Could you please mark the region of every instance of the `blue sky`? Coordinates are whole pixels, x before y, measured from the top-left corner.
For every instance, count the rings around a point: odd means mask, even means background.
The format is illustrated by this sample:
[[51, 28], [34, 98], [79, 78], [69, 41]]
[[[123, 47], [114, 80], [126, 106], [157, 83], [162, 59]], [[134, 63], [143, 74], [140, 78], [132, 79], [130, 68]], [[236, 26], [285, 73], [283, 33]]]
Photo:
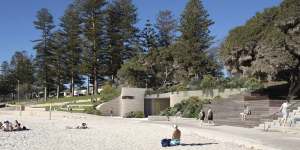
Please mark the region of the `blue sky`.
[[[58, 19], [63, 15], [64, 9], [74, 0], [1, 0], [0, 11], [0, 61], [9, 60], [15, 51], [25, 50], [34, 55], [33, 44], [31, 41], [39, 38], [39, 32], [34, 28], [33, 23], [35, 19], [36, 13], [40, 8], [48, 8], [53, 15], [57, 25], [58, 23]], [[217, 41], [224, 39], [230, 30], [235, 27], [243, 24], [257, 12], [262, 11], [266, 8], [279, 5], [282, 0], [202, 0], [211, 17], [215, 22], [211, 29], [213, 34], [216, 38]], [[188, 0], [132, 0], [138, 9], [139, 19], [138, 27], [142, 27], [147, 19], [154, 21], [158, 11], [168, 9], [172, 11], [176, 17], [179, 17]]]

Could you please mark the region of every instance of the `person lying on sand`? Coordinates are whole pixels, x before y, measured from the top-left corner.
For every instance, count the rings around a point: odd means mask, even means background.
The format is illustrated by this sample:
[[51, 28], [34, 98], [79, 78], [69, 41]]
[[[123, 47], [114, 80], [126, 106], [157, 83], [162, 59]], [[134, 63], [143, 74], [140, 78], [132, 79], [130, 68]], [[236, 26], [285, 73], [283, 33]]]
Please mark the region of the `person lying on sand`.
[[69, 126], [66, 126], [66, 129], [87, 129], [88, 128], [86, 123], [82, 123], [82, 124], [74, 128]]
[[20, 123], [16, 120], [15, 119], [15, 124], [12, 124], [14, 123], [8, 121], [4, 121], [3, 125], [1, 122], [0, 126], [1, 125], [0, 129], [4, 129], [2, 130], [6, 132], [18, 131], [29, 130], [24, 126], [22, 127]]
[[13, 130], [13, 131], [17, 131], [28, 130], [24, 125], [22, 128], [21, 124], [22, 123], [20, 123], [16, 120], [15, 119], [15, 124]]
[[87, 129], [88, 128], [86, 123], [82, 123], [81, 126], [77, 126], [76, 129]]
[[9, 132], [13, 131], [13, 127], [12, 123], [8, 121], [4, 121], [3, 127], [3, 131]]

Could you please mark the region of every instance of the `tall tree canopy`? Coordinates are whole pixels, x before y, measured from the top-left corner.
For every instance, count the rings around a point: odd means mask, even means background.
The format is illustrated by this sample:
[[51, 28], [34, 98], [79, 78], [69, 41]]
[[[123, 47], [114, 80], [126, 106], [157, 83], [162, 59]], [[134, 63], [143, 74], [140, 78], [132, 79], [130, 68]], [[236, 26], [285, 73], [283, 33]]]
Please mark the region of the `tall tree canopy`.
[[181, 34], [179, 41], [175, 44], [174, 49], [174, 57], [176, 65], [180, 68], [177, 74], [179, 75], [181, 79], [190, 80], [195, 77], [196, 78], [202, 78], [205, 73], [206, 75], [211, 68], [209, 64], [213, 62], [209, 59], [205, 50], [209, 48], [212, 42], [213, 38], [210, 34], [209, 28], [213, 23], [203, 5], [201, 0], [189, 0], [181, 17], [179, 30]]
[[300, 35], [300, 1], [296, 0], [284, 0], [280, 6], [267, 9], [263, 12], [257, 14], [252, 18], [243, 26], [238, 27], [232, 30], [222, 46], [221, 57], [228, 69], [233, 73], [239, 73], [245, 76], [254, 76], [271, 80], [287, 80], [290, 86], [288, 97], [289, 99], [293, 99], [295, 95], [300, 89], [300, 41], [299, 43]]
[[13, 79], [12, 78], [11, 83], [14, 83], [14, 86], [17, 87], [17, 81], [19, 82], [20, 90], [21, 97], [28, 97], [32, 91], [34, 79], [34, 73], [33, 62], [32, 57], [28, 56], [28, 54], [24, 51], [20, 52], [16, 52], [12, 57], [10, 65], [10, 68]]
[[81, 44], [81, 37], [80, 39], [81, 30], [80, 26], [81, 22], [79, 14], [73, 5], [70, 5], [67, 10], [66, 10], [64, 15], [61, 19], [61, 22], [60, 27], [61, 25], [63, 31], [62, 34], [64, 36], [65, 40], [66, 47], [65, 48], [66, 62], [67, 68], [65, 69], [69, 72], [65, 75], [68, 75], [70, 83], [70, 87], [72, 95], [73, 97], [74, 95], [74, 90], [75, 84], [81, 84], [80, 71], [81, 55], [82, 51]]
[[10, 94], [15, 92], [15, 88], [16, 82], [14, 82], [14, 78], [11, 71], [9, 63], [6, 61], [5, 61], [1, 63], [0, 70], [0, 95], [2, 98], [2, 100], [6, 100], [4, 99]]
[[38, 77], [38, 83], [45, 88], [49, 89], [52, 84], [53, 80], [51, 77], [53, 72], [51, 63], [52, 61], [52, 50], [51, 43], [52, 43], [51, 39], [52, 35], [52, 31], [55, 26], [53, 22], [53, 18], [52, 16], [46, 8], [43, 8], [37, 12], [37, 19], [38, 20], [34, 21], [35, 28], [41, 32], [41, 38], [34, 41], [37, 43], [34, 48], [35, 50], [36, 48], [36, 65], [38, 73], [37, 75]]
[[[175, 41], [176, 29], [177, 24], [170, 11], [162, 11], [157, 18], [155, 26], [155, 29], [152, 24], [148, 19], [144, 28], [140, 33], [140, 41], [142, 49], [144, 53], [140, 55], [140, 59], [134, 59], [127, 65], [125, 64], [121, 71], [125, 75], [119, 78], [127, 78], [131, 81], [138, 81], [136, 80], [132, 80], [132, 76], [126, 76], [125, 72], [139, 72], [144, 71], [146, 79], [151, 84], [147, 84], [155, 89], [163, 87], [172, 86], [178, 84], [185, 84], [195, 79], [197, 80], [202, 79], [203, 75], [208, 74], [215, 76], [219, 75], [220, 68], [216, 61], [208, 56], [207, 50], [211, 45], [213, 38], [210, 34], [209, 28], [213, 23], [213, 21], [209, 19], [209, 16], [207, 12], [204, 8], [201, 1], [197, 0], [189, 0], [181, 18], [179, 29], [180, 35]], [[132, 68], [132, 64], [137, 64], [142, 63], [144, 67], [143, 69], [135, 70]], [[132, 86], [140, 86], [140, 82], [128, 82], [137, 84]]]
[[137, 50], [135, 46], [137, 41], [137, 37], [138, 29], [134, 26], [137, 22], [137, 9], [132, 2], [132, 0], [113, 0], [109, 5], [107, 11], [107, 28], [106, 26], [109, 54], [108, 58], [109, 60], [109, 74], [112, 78], [112, 81], [114, 81], [118, 71], [121, 67], [121, 65], [125, 61], [131, 58], [137, 54]]
[[52, 38], [53, 44], [53, 67], [55, 68], [54, 70], [53, 77], [55, 82], [53, 83], [56, 87], [57, 97], [58, 98], [60, 92], [63, 88], [65, 83], [68, 83], [67, 80], [68, 75], [67, 75], [69, 72], [66, 64], [67, 64], [68, 57], [66, 51], [67, 50], [66, 45], [66, 39], [62, 31], [55, 31], [53, 34]]
[[144, 28], [140, 33], [140, 38], [141, 46], [143, 50], [141, 50], [147, 53], [151, 52], [151, 50], [157, 49], [159, 46], [158, 35], [153, 25], [150, 21], [151, 20], [147, 20]]
[[160, 46], [167, 47], [173, 43], [174, 41], [177, 28], [177, 22], [172, 13], [170, 10], [163, 10], [165, 11], [160, 11], [156, 19], [156, 23], [155, 26], [159, 32], [159, 42]]
[[85, 48], [83, 54], [83, 61], [85, 69], [86, 74], [90, 75], [92, 78], [94, 88], [93, 93], [96, 94], [98, 89], [98, 82], [99, 76], [105, 74], [105, 67], [104, 69], [105, 59], [104, 54], [106, 53], [105, 44], [105, 39], [104, 41], [105, 33], [104, 29], [105, 27], [105, 23], [104, 16], [105, 18], [104, 6], [106, 6], [106, 0], [77, 0], [75, 4], [79, 11], [82, 21], [83, 29], [82, 29], [84, 37], [85, 43]]

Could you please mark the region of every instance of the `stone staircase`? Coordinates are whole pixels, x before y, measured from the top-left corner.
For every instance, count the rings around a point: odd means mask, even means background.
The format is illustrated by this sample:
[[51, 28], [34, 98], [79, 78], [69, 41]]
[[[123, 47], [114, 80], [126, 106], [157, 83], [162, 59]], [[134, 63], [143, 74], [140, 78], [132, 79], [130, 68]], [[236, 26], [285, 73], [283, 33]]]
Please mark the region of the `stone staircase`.
[[[229, 98], [214, 100], [211, 104], [204, 106], [204, 110], [208, 110], [208, 107], [211, 107], [214, 113], [214, 121], [216, 125], [225, 125], [243, 127], [252, 128], [259, 125], [260, 123], [265, 122], [267, 117], [276, 112], [280, 107], [283, 101], [279, 100], [270, 100], [266, 97], [262, 96], [249, 96], [249, 94], [243, 93], [244, 94], [234, 95], [229, 97]], [[244, 104], [248, 105], [252, 113], [252, 114], [247, 117], [247, 120], [243, 121], [241, 119], [240, 113], [243, 112], [244, 107]]]
[[[272, 118], [268, 119], [267, 120], [267, 121], [262, 123], [255, 127], [255, 129], [257, 129], [267, 131], [280, 131], [283, 129], [285, 130], [283, 131], [290, 130], [298, 130], [299, 133], [300, 129], [300, 107], [298, 107], [295, 109], [294, 110], [295, 106], [300, 106], [300, 104], [299, 102], [295, 102], [291, 105], [295, 105], [289, 109], [293, 110], [291, 111], [290, 111], [286, 126], [284, 128], [280, 123], [280, 122], [282, 119], [282, 117], [276, 117], [277, 119], [272, 120]], [[278, 116], [278, 114], [274, 114], [274, 116]]]

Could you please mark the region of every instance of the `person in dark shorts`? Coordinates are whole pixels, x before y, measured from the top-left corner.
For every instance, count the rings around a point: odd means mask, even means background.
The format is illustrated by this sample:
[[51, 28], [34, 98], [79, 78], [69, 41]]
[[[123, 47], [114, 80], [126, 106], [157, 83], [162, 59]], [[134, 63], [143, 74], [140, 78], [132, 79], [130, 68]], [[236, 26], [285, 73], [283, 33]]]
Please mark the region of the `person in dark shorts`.
[[209, 107], [208, 111], [207, 115], [208, 113], [208, 124], [213, 124], [213, 112], [211, 108], [212, 107]]
[[200, 122], [201, 126], [201, 128], [203, 124], [205, 119], [205, 111], [202, 109], [199, 114], [199, 118], [201, 123]]

